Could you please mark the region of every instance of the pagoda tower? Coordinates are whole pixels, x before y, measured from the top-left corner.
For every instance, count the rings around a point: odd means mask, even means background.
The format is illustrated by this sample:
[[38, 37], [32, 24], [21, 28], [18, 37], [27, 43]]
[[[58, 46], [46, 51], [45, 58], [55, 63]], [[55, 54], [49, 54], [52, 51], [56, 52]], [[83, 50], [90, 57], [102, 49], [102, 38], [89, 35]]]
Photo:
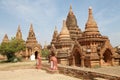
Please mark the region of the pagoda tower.
[[7, 34], [5, 34], [4, 39], [3, 37], [2, 43], [8, 43], [9, 41]]
[[22, 33], [20, 27], [20, 25], [18, 25], [18, 29], [16, 35], [16, 39], [23, 40], [22, 37]]
[[68, 61], [68, 58], [67, 58], [69, 54], [69, 50], [71, 49], [72, 45], [72, 44], [75, 42], [71, 39], [70, 34], [66, 25], [66, 21], [64, 19], [63, 21], [63, 25], [60, 33], [57, 38], [57, 42], [53, 44], [55, 49], [56, 49], [56, 54], [58, 61], [58, 63], [65, 65], [67, 65]]
[[56, 43], [58, 35], [57, 27], [55, 25], [55, 30], [54, 31], [52, 40], [51, 44], [52, 44]]
[[[88, 19], [85, 26], [85, 30], [82, 37], [83, 38], [79, 38], [78, 41], [81, 46], [82, 50], [81, 54], [82, 52], [85, 54], [82, 54], [79, 56], [84, 55], [84, 66], [88, 67], [92, 67], [96, 65], [100, 66], [107, 65], [113, 65], [114, 59], [112, 56], [113, 56], [115, 52], [114, 51], [113, 47], [111, 45], [109, 40], [107, 36], [105, 36], [101, 35], [98, 29], [97, 23], [96, 22], [94, 18], [93, 19], [92, 9], [93, 8], [89, 7], [88, 14]], [[82, 59], [81, 57], [80, 61]]]
[[89, 7], [89, 13], [87, 22], [85, 26], [86, 26], [85, 29], [85, 36], [92, 36], [90, 35], [95, 36], [100, 36], [101, 35], [98, 29], [97, 23], [96, 22], [93, 17], [92, 12], [92, 7]]
[[33, 53], [35, 56], [39, 53], [41, 53], [41, 45], [39, 44], [38, 43], [36, 39], [35, 34], [33, 29], [33, 25], [31, 23], [29, 33], [27, 38], [26, 45], [26, 56], [25, 54], [26, 58], [30, 58], [30, 57]]
[[72, 6], [70, 6], [70, 8], [69, 12], [67, 16], [66, 23], [66, 25], [70, 33], [71, 38], [74, 40], [78, 39], [77, 38], [82, 36], [82, 34], [81, 30], [78, 26], [77, 24], [77, 20], [72, 10]]
[[33, 29], [33, 25], [31, 23], [29, 33], [27, 38], [26, 45], [29, 44], [29, 46], [33, 46], [31, 45], [36, 44], [38, 43], [36, 39], [35, 34]]
[[69, 31], [68, 30], [66, 25], [66, 21], [64, 19], [63, 22], [63, 26], [58, 38], [58, 41], [61, 43], [65, 43], [63, 44], [71, 42], [72, 41], [70, 35]]

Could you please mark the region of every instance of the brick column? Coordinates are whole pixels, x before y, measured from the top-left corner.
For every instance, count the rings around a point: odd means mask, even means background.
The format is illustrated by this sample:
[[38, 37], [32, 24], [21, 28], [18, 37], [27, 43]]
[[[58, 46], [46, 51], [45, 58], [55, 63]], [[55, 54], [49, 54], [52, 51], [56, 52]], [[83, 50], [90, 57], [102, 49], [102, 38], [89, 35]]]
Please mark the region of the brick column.
[[114, 66], [114, 56], [112, 54], [111, 66]]
[[103, 64], [103, 56], [100, 56], [100, 66], [104, 65]]
[[82, 56], [81, 57], [81, 67], [84, 67], [84, 58], [86, 57]]
[[75, 66], [75, 57], [73, 55], [73, 61], [72, 59], [73, 63], [72, 65]]

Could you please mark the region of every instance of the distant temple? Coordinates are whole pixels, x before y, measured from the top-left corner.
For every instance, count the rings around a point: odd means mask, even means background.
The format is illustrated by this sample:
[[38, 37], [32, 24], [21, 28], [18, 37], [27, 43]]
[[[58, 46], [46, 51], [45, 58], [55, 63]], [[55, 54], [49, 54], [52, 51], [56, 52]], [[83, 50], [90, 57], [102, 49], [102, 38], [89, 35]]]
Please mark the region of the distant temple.
[[5, 43], [9, 42], [9, 40], [7, 35], [6, 33], [2, 41], [2, 43], [6, 42]]
[[[25, 40], [26, 50], [25, 51], [21, 51], [20, 54], [26, 59], [30, 59], [31, 56], [34, 55], [36, 56], [38, 53], [41, 53], [41, 49], [42, 49], [41, 45], [37, 42], [33, 28], [33, 26], [31, 23], [30, 28], [28, 35], [26, 42]], [[20, 40], [24, 40], [22, 38], [22, 33], [20, 28], [20, 24], [18, 27], [18, 29], [16, 33], [16, 37], [15, 38]], [[3, 39], [2, 43], [5, 42], [9, 42], [9, 40], [7, 35], [6, 33]]]
[[83, 31], [81, 31], [81, 30], [77, 24], [77, 20], [72, 10], [72, 8], [70, 5], [70, 9], [66, 20], [63, 20], [63, 25], [61, 30], [59, 34], [56, 27], [53, 34], [53, 37], [51, 43], [51, 50], [54, 51], [57, 57], [59, 65], [60, 64], [72, 66], [87, 67], [103, 66], [107, 66], [120, 65], [120, 56], [119, 58], [117, 53], [117, 55], [114, 54], [116, 54], [113, 47], [111, 46], [110, 41], [107, 36], [104, 36], [99, 32], [97, 24], [93, 17], [92, 10], [92, 9], [90, 6], [88, 13], [88, 19], [85, 26], [85, 30]]
[[35, 34], [33, 30], [33, 25], [31, 23], [29, 33], [27, 38], [26, 45], [26, 52], [25, 57], [28, 57], [29, 58], [33, 53], [36, 57], [38, 53], [40, 53], [42, 48], [40, 44], [39, 45], [36, 39]]

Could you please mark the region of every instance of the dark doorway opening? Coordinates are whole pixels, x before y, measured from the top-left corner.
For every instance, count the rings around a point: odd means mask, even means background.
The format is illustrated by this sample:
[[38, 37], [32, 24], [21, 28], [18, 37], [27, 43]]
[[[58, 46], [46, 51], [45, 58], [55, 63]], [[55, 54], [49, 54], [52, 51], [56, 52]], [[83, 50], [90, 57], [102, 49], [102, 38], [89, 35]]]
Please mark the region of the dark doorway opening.
[[77, 51], [76, 51], [74, 56], [75, 58], [75, 66], [76, 66], [80, 67], [81, 65], [81, 58], [80, 60], [81, 56], [80, 53]]
[[110, 65], [112, 60], [112, 56], [111, 58], [112, 55], [110, 51], [110, 50], [107, 49], [103, 55], [105, 57], [103, 59], [105, 63], [106, 64]]
[[38, 53], [38, 51], [35, 51], [35, 59], [37, 59]]

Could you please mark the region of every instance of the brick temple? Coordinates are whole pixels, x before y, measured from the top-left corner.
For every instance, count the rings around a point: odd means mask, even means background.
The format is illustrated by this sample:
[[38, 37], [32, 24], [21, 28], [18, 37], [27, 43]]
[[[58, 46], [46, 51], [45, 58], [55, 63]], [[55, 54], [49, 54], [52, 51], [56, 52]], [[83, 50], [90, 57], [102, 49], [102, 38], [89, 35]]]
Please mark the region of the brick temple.
[[107, 36], [103, 36], [100, 32], [98, 28], [98, 26], [93, 16], [92, 9], [93, 8], [89, 7], [88, 14], [88, 19], [85, 25], [85, 30], [83, 31], [82, 32], [77, 23], [77, 20], [72, 10], [72, 8], [70, 5], [70, 9], [67, 16], [66, 20], [63, 20], [63, 25], [61, 30], [59, 34], [56, 27], [53, 34], [53, 37], [51, 43], [51, 50], [55, 52], [59, 64], [72, 66], [85, 67], [105, 66], [107, 66], [120, 65], [120, 57], [117, 56], [120, 56], [120, 55], [115, 53], [114, 49], [111, 44], [109, 38]]
[[[38, 53], [41, 53], [41, 49], [42, 49], [41, 45], [37, 42], [33, 28], [33, 26], [34, 25], [30, 24], [30, 29], [28, 33], [28, 36], [26, 41], [24, 41], [26, 46], [26, 50], [25, 51], [21, 51], [19, 54], [23, 56], [21, 57], [24, 57], [26, 59], [30, 59], [31, 56], [34, 55], [36, 56]], [[20, 25], [18, 25], [18, 27], [15, 38], [20, 40], [24, 40], [22, 38], [22, 33], [20, 27]], [[7, 35], [6, 33], [3, 39], [2, 43], [5, 42], [9, 42], [9, 40]]]

